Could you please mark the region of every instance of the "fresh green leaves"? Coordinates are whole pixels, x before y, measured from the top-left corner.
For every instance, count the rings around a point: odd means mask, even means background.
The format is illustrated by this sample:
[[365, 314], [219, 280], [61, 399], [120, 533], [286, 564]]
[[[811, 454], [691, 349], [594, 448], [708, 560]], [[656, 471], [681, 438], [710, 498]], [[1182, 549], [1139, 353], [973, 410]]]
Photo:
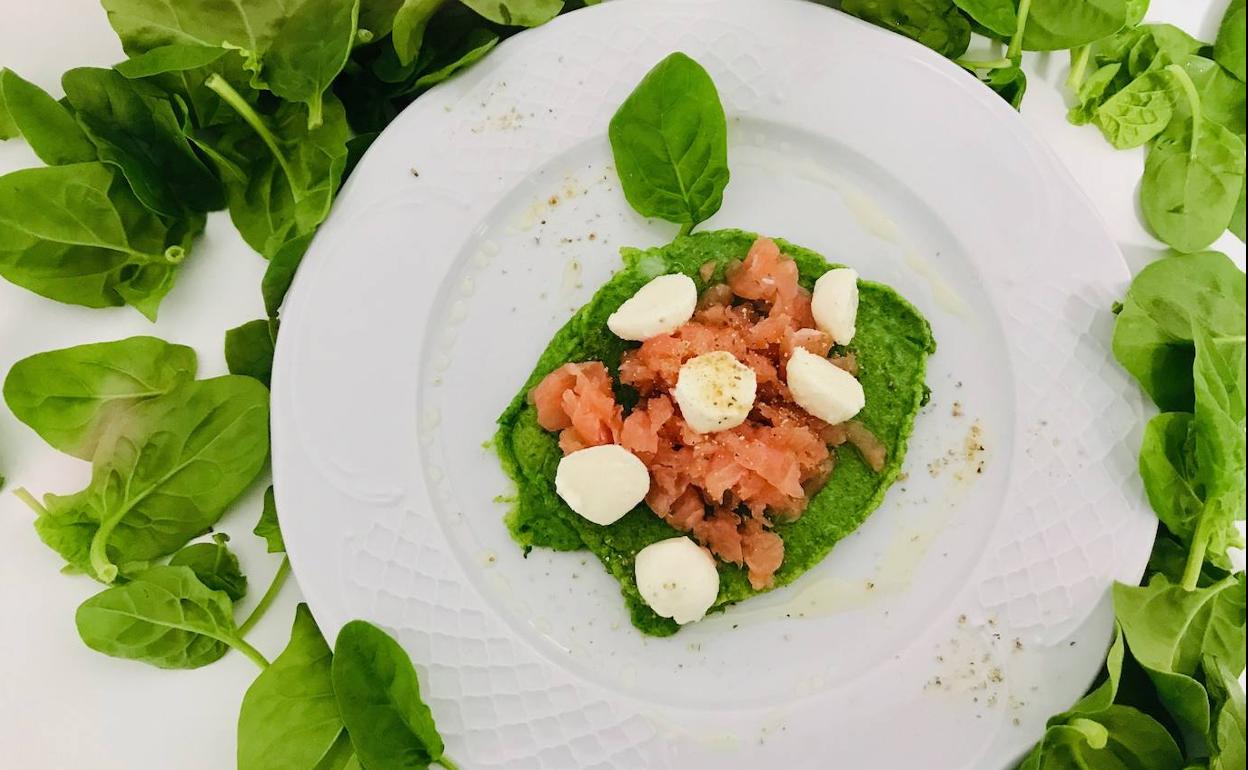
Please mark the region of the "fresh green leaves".
[[1213, 56], [1216, 61], [1232, 73], [1242, 82], [1246, 80], [1246, 69], [1245, 28], [1248, 23], [1245, 0], [1231, 0], [1221, 22], [1214, 46]]
[[510, 26], [530, 27], [537, 26], [555, 17], [563, 8], [563, 0], [461, 0], [465, 5], [492, 22]]
[[323, 96], [344, 66], [355, 40], [360, 0], [299, 0], [291, 12], [278, 23], [272, 43], [264, 54], [261, 76], [275, 95], [290, 102], [305, 103], [308, 109], [308, 129], [314, 129], [321, 125]]
[[184, 547], [175, 553], [169, 562], [169, 566], [182, 566], [189, 567], [202, 584], [211, 590], [224, 592], [232, 601], [237, 602], [245, 596], [247, 591], [247, 580], [241, 569], [238, 559], [228, 548], [229, 536], [223, 533], [215, 533], [211, 542], [195, 543]]
[[268, 455], [268, 392], [263, 385], [248, 377], [228, 376], [181, 384], [162, 397], [134, 404], [121, 419], [110, 422], [94, 454], [92, 480], [84, 490], [72, 495], [47, 495], [34, 526], [42, 539], [73, 566], [108, 583], [117, 577], [120, 565], [146, 562], [169, 554], [212, 526], [231, 502], [253, 481]]
[[3, 130], [11, 136], [23, 135], [33, 151], [45, 164], [56, 165], [90, 162], [96, 160], [96, 151], [67, 109], [39, 87], [23, 79], [11, 70], [0, 68], [0, 99], [4, 105], [9, 127]]
[[275, 339], [275, 322], [262, 319], [249, 322], [227, 331], [225, 338], [225, 357], [230, 373], [253, 377], [268, 386], [270, 382], [272, 371]]
[[195, 352], [189, 348], [151, 337], [134, 337], [118, 341], [89, 344], [36, 354], [14, 363], [4, 382], [4, 399], [15, 416], [35, 431], [53, 448], [84, 459], [90, 459], [109, 423], [123, 417], [135, 404], [164, 394], [194, 377], [197, 365]]
[[343, 761], [353, 753], [337, 705], [331, 675], [332, 654], [305, 604], [299, 604], [289, 642], [284, 651], [257, 677], [244, 696], [238, 719], [237, 770], [304, 770], [341, 768], [334, 758], [342, 757]]
[[610, 121], [609, 134], [618, 175], [627, 201], [643, 216], [656, 217], [682, 225], [684, 233], [718, 211], [728, 179], [726, 121], [716, 88], [707, 72], [688, 56], [675, 52], [656, 65], [623, 103]]
[[1173, 112], [1171, 97], [1172, 82], [1170, 77], [1160, 72], [1150, 72], [1138, 78], [1106, 100], [1093, 114], [1093, 120], [1102, 131], [1109, 142], [1118, 150], [1141, 146], [1163, 131], [1170, 123]]
[[261, 517], [252, 532], [266, 541], [268, 553], [284, 553], [286, 549], [279, 524], [275, 501], [274, 489], [271, 485], [265, 492]]
[[964, 12], [975, 21], [996, 34], [1007, 38], [1015, 33], [1018, 24], [1017, 11], [1013, 0], [954, 0], [955, 4]]
[[[906, 36], [950, 58], [958, 57], [965, 52], [970, 40], [971, 25], [959, 11], [953, 0], [844, 0], [841, 5], [842, 10], [864, 20]], [[979, 5], [988, 5], [980, 1]]]
[[1031, 0], [1028, 13], [1025, 18], [1025, 30], [1022, 42], [1023, 49], [1041, 51], [1073, 48], [1095, 42], [1115, 33], [1123, 27], [1127, 19], [1127, 6], [1125, 0]]
[[217, 660], [231, 647], [238, 649], [263, 667], [268, 664], [263, 657], [239, 636], [234, 624], [230, 598], [225, 593], [208, 589], [188, 566], [159, 566], [135, 575], [129, 582], [105, 590], [84, 602], [77, 611], [76, 622], [79, 634], [88, 647], [111, 656], [141, 661], [161, 668], [180, 669], [197, 668]]
[[364, 621], [349, 622], [340, 632], [335, 646], [332, 667], [332, 680], [340, 714], [362, 765], [370, 770], [415, 770], [443, 760], [444, 744], [436, 729], [431, 713], [421, 698], [418, 679], [412, 663], [402, 648], [382, 630]]
[[444, 4], [445, 0], [403, 0], [393, 19], [393, 45], [400, 64], [405, 67], [411, 65], [416, 59], [421, 50], [425, 31], [434, 14]]
[[105, 307], [131, 304], [153, 320], [160, 302], [172, 286], [177, 267], [187, 253], [192, 238], [203, 228], [203, 217], [168, 220], [149, 211], [136, 199], [123, 179], [105, 164], [96, 162], [20, 170], [0, 177], [0, 276], [29, 290], [58, 301], [90, 307]]

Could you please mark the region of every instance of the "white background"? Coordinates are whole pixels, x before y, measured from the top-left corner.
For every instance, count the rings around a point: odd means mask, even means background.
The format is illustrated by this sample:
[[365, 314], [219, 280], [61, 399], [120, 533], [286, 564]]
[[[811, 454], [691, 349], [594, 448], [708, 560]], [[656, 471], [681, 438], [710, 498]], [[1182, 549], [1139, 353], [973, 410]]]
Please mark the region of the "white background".
[[[73, 623], [75, 608], [99, 587], [86, 578], [61, 576], [59, 557], [39, 542], [31, 525], [33, 514], [9, 492], [20, 485], [35, 493], [75, 491], [89, 480], [89, 464], [54, 452], [5, 410], [0, 408], [0, 473], [9, 479], [0, 499], [0, 766], [33, 770], [91, 767], [95, 770], [221, 770], [234, 766], [235, 721], [241, 697], [257, 672], [254, 664], [236, 653], [197, 671], [164, 671], [95, 654], [80, 642]], [[129, 308], [97, 310], [58, 305], [0, 280], [0, 374], [24, 356], [51, 349], [148, 333], [196, 348], [202, 377], [225, 373], [222, 339], [226, 329], [264, 315], [258, 287], [265, 263], [239, 239], [225, 213], [210, 215], [206, 235], [197, 243], [154, 325]], [[1022, 115], [1056, 150], [1101, 214], [1134, 271], [1163, 253], [1163, 247], [1142, 229], [1135, 196], [1143, 163], [1142, 151], [1115, 152], [1093, 127], [1073, 127], [1065, 121], [1066, 54], [1026, 56], [1030, 84]], [[7, 66], [59, 96], [60, 73], [74, 66], [108, 66], [123, 57], [102, 9], [92, 0], [4, 0], [0, 42], [0, 66]], [[260, 496], [268, 480], [262, 478], [221, 522], [251, 581], [240, 618], [260, 596], [278, 563], [250, 533], [260, 509]], [[1221, 0], [1154, 0], [1148, 20], [1172, 22], [1203, 39], [1212, 40], [1225, 3]], [[283, 648], [299, 593], [292, 581], [249, 640], [271, 658]], [[0, 173], [39, 164], [19, 139], [0, 144]], [[1244, 245], [1228, 234], [1214, 246], [1244, 265]]]

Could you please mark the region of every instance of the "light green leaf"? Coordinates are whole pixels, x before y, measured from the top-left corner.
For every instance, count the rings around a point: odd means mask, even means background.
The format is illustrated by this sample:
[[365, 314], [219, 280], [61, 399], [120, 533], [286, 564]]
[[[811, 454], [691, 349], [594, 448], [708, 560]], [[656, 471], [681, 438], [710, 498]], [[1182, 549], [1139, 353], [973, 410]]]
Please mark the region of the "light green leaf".
[[1151, 72], [1139, 77], [1110, 97], [1095, 111], [1093, 120], [1111, 144], [1119, 150], [1141, 146], [1162, 132], [1169, 124], [1173, 113], [1171, 91], [1172, 86], [1171, 79], [1163, 73]]
[[1246, 80], [1246, 52], [1245, 43], [1246, 33], [1245, 28], [1248, 23], [1245, 0], [1231, 0], [1221, 22], [1214, 46], [1214, 58], [1241, 82]]
[[1013, 0], [954, 0], [955, 4], [974, 20], [993, 32], [1007, 38], [1015, 33], [1018, 21], [1016, 8]]
[[949, 58], [956, 58], [965, 53], [970, 40], [971, 26], [952, 0], [843, 0], [841, 10], [871, 23], [913, 39]]
[[1032, 0], [1026, 20], [1022, 48], [1026, 50], [1059, 50], [1079, 47], [1103, 39], [1122, 29], [1127, 19], [1127, 6], [1125, 0]]
[[31, 149], [45, 164], [59, 165], [96, 161], [96, 150], [66, 108], [40, 88], [7, 69], [0, 69], [0, 99], [3, 103], [14, 134], [24, 136]]
[[272, 42], [263, 54], [261, 75], [268, 88], [276, 95], [288, 101], [306, 104], [308, 108], [308, 129], [315, 129], [322, 124], [323, 96], [345, 65], [355, 40], [360, 0], [300, 0], [297, 6], [277, 24]]
[[211, 590], [224, 592], [232, 601], [237, 602], [245, 596], [247, 591], [247, 579], [242, 573], [238, 559], [228, 548], [229, 536], [223, 533], [215, 533], [211, 542], [204, 542], [187, 545], [175, 553], [169, 561], [169, 566], [184, 566], [190, 568], [203, 585]]
[[392, 38], [395, 51], [400, 64], [405, 67], [413, 63], [421, 50], [426, 27], [433, 16], [442, 6], [446, 0], [405, 0], [394, 17]]
[[461, 0], [464, 4], [480, 15], [493, 22], [509, 26], [532, 27], [542, 24], [556, 16], [563, 8], [563, 0]]
[[271, 485], [265, 492], [261, 517], [253, 530], [254, 534], [265, 539], [268, 553], [284, 553], [286, 549], [280, 528], [275, 501], [274, 489]]

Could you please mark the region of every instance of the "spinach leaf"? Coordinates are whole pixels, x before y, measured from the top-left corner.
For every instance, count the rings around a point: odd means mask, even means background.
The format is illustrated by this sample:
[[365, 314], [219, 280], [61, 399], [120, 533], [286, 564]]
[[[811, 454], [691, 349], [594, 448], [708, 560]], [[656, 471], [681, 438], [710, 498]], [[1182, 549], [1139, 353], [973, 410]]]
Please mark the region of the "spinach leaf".
[[87, 600], [77, 610], [76, 623], [79, 634], [88, 647], [111, 656], [141, 661], [157, 667], [171, 669], [193, 669], [215, 662], [230, 648], [235, 648], [263, 667], [268, 665], [263, 656], [240, 637], [235, 627], [231, 601], [225, 593], [206, 588], [188, 566], [158, 566], [137, 574], [127, 583], [106, 589]]
[[1194, 84], [1181, 65], [1172, 64], [1165, 67], [1179, 85], [1191, 114], [1190, 120], [1173, 121], [1148, 150], [1140, 192], [1140, 201], [1146, 222], [1159, 238], [1179, 251], [1192, 252], [1205, 248], [1227, 228], [1236, 206], [1245, 174], [1245, 146], [1243, 141], [1224, 127], [1203, 116]]
[[301, 102], [308, 106], [308, 129], [314, 129], [322, 125], [323, 95], [346, 63], [356, 36], [359, 1], [345, 2], [338, 0], [301, 0], [293, 10], [278, 23], [273, 40], [264, 55], [261, 75], [269, 89], [277, 96], [290, 102]]
[[1041, 742], [1020, 766], [1019, 770], [1071, 770], [1078, 768], [1089, 770], [1180, 770], [1183, 766], [1183, 758], [1178, 746], [1165, 727], [1147, 714], [1129, 706], [1112, 705], [1092, 716], [1080, 717], [1048, 728]]
[[217, 177], [204, 165], [189, 144], [171, 104], [160, 89], [141, 81], [130, 80], [114, 70], [94, 68], [76, 68], [64, 73], [62, 84], [79, 124], [98, 150], [100, 160], [116, 166], [126, 178], [137, 198], [155, 212], [174, 217], [184, 210], [209, 211], [224, 207], [224, 195]]
[[286, 549], [279, 524], [275, 501], [274, 489], [271, 485], [265, 492], [261, 516], [253, 531], [254, 534], [265, 539], [268, 553], [284, 553]]
[[1191, 543], [1204, 502], [1196, 487], [1196, 472], [1195, 439], [1193, 432], [1193, 414], [1175, 412], [1158, 414], [1147, 424], [1139, 459], [1141, 476], [1152, 507], [1161, 522], [1185, 543]]
[[268, 320], [262, 319], [249, 322], [227, 331], [225, 338], [225, 356], [228, 368], [231, 374], [253, 377], [268, 386], [271, 380], [275, 340], [276, 324]]
[[847, 13], [910, 38], [950, 58], [961, 56], [969, 45], [971, 26], [952, 0], [842, 0], [841, 9]]
[[266, 312], [271, 320], [277, 318], [281, 305], [313, 236], [312, 231], [294, 238], [278, 247], [272, 255], [262, 279], [261, 290]]
[[954, 0], [955, 4], [967, 15], [987, 29], [1003, 37], [1007, 38], [1016, 32], [1018, 23], [1017, 12], [1013, 0]]
[[99, 162], [20, 170], [0, 177], [0, 277], [50, 299], [94, 308], [131, 304], [153, 321], [162, 297], [171, 289], [177, 268], [203, 224], [203, 216], [184, 217], [168, 220], [155, 215], [135, 198], [125, 181], [106, 165]]
[[613, 116], [609, 125], [609, 136], [623, 192], [631, 206], [643, 215], [682, 224], [684, 232], [714, 214], [722, 204], [723, 191], [728, 181], [726, 119], [713, 81], [702, 67], [683, 53], [673, 53], [651, 69]]
[[238, 719], [237, 770], [323, 770], [342, 767], [352, 753], [335, 697], [331, 675], [332, 654], [305, 603], [297, 607], [289, 643], [283, 652], [256, 678], [244, 696]]
[[392, 39], [398, 62], [405, 67], [412, 64], [421, 50], [426, 29], [433, 16], [444, 4], [445, 0], [404, 0], [394, 17]]
[[1206, 588], [1191, 590], [1172, 584], [1163, 576], [1154, 576], [1146, 586], [1129, 586], [1119, 583], [1114, 588], [1115, 611], [1132, 655], [1148, 674], [1162, 703], [1181, 729], [1186, 747], [1201, 746], [1208, 731], [1210, 718], [1208, 698], [1204, 687], [1196, 678], [1198, 668], [1205, 656], [1216, 656], [1232, 669], [1241, 670], [1244, 664], [1245, 624], [1245, 586], [1242, 574], [1237, 578], [1229, 578]]
[[[1188, 546], [1180, 542], [1173, 536], [1163, 530], [1158, 533], [1145, 573], [1150, 576], [1156, 573], [1163, 575], [1172, 583], [1181, 583], [1188, 561]], [[1197, 585], [1203, 588], [1218, 582], [1228, 577], [1230, 573], [1206, 561], [1202, 566]]]
[[1245, 46], [1246, 30], [1246, 7], [1245, 0], [1231, 0], [1223, 17], [1215, 40], [1213, 52], [1214, 59], [1232, 73], [1242, 82], [1246, 80]]
[[1192, 55], [1180, 61], [1200, 95], [1200, 106], [1205, 117], [1223, 126], [1243, 139], [1248, 127], [1245, 104], [1248, 93], [1248, 86], [1228, 74], [1225, 69], [1213, 61], [1203, 57]]
[[442, 760], [445, 748], [430, 711], [421, 698], [416, 671], [403, 648], [382, 630], [364, 621], [357, 620], [347, 623], [339, 633], [334, 650], [332, 678], [340, 714], [362, 765], [372, 770], [414, 770]]
[[346, 144], [349, 134], [341, 104], [330, 94], [324, 98], [321, 126], [310, 130], [303, 108], [298, 105], [283, 102], [273, 114], [261, 117], [223, 78], [209, 77], [209, 87], [216, 90], [245, 121], [227, 126], [214, 146], [217, 152], [244, 172], [243, 178], [237, 178], [228, 167], [221, 167], [231, 219], [249, 245], [269, 259], [288, 241], [314, 230], [326, 216], [341, 179], [346, 160]]
[[1123, 65], [1118, 62], [1111, 62], [1100, 67], [1080, 83], [1076, 97], [1078, 102], [1068, 111], [1067, 120], [1074, 125], [1083, 125], [1092, 121], [1099, 107], [1121, 87], [1116, 82]]
[[1163, 411], [1193, 412], [1195, 401], [1192, 378], [1196, 327], [1207, 329], [1214, 336], [1242, 336], [1245, 324], [1245, 275], [1225, 256], [1214, 251], [1194, 254], [1165, 257], [1147, 266], [1134, 279], [1116, 321], [1112, 345], [1114, 355], [1122, 366], [1138, 380], [1143, 388]]
[[83, 345], [36, 354], [16, 362], [6, 377], [3, 390], [5, 402], [16, 417], [30, 427], [54, 448], [83, 459], [91, 459], [104, 431], [112, 421], [122, 419], [135, 403], [164, 394], [194, 377], [197, 365], [196, 355], [192, 349], [152, 337], [139, 336], [116, 341]]
[[1214, 721], [1210, 736], [1210, 770], [1237, 770], [1244, 767], [1248, 761], [1248, 749], [1245, 744], [1246, 721], [1244, 692], [1234, 673], [1224, 661], [1216, 657], [1206, 657], [1202, 664], [1207, 688], [1214, 705]]
[[1239, 238], [1242, 242], [1246, 240], [1246, 229], [1248, 229], [1248, 225], [1246, 213], [1246, 191], [1245, 186], [1242, 182], [1238, 201], [1230, 223], [1229, 228], [1234, 235]]
[[998, 68], [990, 71], [985, 82], [990, 88], [1008, 102], [1015, 110], [1020, 109], [1022, 100], [1026, 92], [1027, 82], [1025, 73], [1020, 67], [1012, 66], [1004, 68]]
[[371, 39], [375, 41], [391, 33], [396, 15], [407, 0], [360, 0], [360, 5], [358, 17], [358, 27], [360, 31], [368, 31], [371, 35]]
[[[475, 28], [469, 32], [458, 49], [452, 55], [446, 63], [420, 76], [413, 81], [410, 91], [415, 91], [431, 87], [444, 81], [459, 71], [469, 66], [484, 57], [499, 41], [499, 36], [487, 29]], [[408, 93], [407, 89], [401, 93]]]
[[563, 0], [461, 0], [464, 4], [480, 15], [493, 22], [509, 26], [531, 27], [540, 25], [555, 17], [563, 8]]
[[1125, 60], [1130, 74], [1138, 76], [1146, 72], [1161, 70], [1172, 64], [1180, 64], [1201, 49], [1203, 44], [1177, 27], [1167, 24], [1150, 24], [1138, 28], [1132, 36], [1135, 42], [1126, 53]]
[[1150, 0], [1126, 0], [1126, 10], [1127, 16], [1124, 27], [1129, 28], [1139, 25], [1147, 13], [1150, 4]]
[[1137, 78], [1105, 101], [1094, 113], [1093, 119], [1111, 145], [1118, 149], [1127, 149], [1143, 145], [1159, 134], [1169, 125], [1173, 112], [1170, 92], [1172, 87], [1171, 78], [1162, 72], [1149, 72]]
[[117, 577], [119, 565], [152, 560], [172, 553], [216, 523], [228, 505], [246, 489], [264, 465], [268, 452], [268, 390], [254, 379], [234, 375], [181, 384], [167, 394], [132, 405], [124, 420], [110, 422], [94, 454], [92, 480], [84, 490], [69, 496], [47, 495], [34, 525], [40, 537], [72, 566], [109, 583]]
[[227, 53], [227, 49], [196, 44], [173, 43], [151, 49], [118, 64], [114, 69], [127, 78], [144, 78], [167, 73], [198, 69], [215, 62]]
[[1031, 0], [1025, 16], [1020, 10], [1020, 16], [1024, 16], [1025, 24], [1021, 47], [1026, 50], [1059, 50], [1079, 47], [1105, 38], [1122, 29], [1127, 19], [1127, 6], [1125, 0]]
[[238, 559], [227, 547], [229, 536], [223, 533], [215, 533], [211, 542], [196, 543], [188, 545], [177, 551], [169, 561], [169, 566], [182, 566], [189, 567], [204, 586], [211, 590], [224, 592], [232, 601], [237, 602], [245, 596], [247, 591], [247, 580], [241, 571]]
[[3, 73], [7, 70], [0, 70], [0, 141], [11, 139], [21, 134], [8, 110], [4, 96], [3, 85]]
[[36, 156], [49, 165], [61, 165], [96, 161], [96, 150], [66, 108], [40, 88], [7, 69], [0, 69], [0, 97], [12, 126], [12, 136], [23, 135]]

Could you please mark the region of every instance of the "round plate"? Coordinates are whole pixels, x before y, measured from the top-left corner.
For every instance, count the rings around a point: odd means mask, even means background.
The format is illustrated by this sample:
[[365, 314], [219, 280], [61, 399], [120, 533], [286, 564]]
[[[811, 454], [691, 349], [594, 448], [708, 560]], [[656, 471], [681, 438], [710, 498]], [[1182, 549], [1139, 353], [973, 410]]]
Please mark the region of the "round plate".
[[[287, 303], [274, 373], [274, 471], [286, 540], [298, 579], [328, 638], [349, 618], [364, 617], [394, 629], [415, 661], [450, 753], [465, 768], [829, 767], [948, 768], [1007, 766], [1039, 736], [1045, 718], [1079, 697], [1102, 662], [1111, 624], [1108, 591], [1113, 579], [1138, 580], [1156, 526], [1134, 479], [1142, 401], [1110, 356], [1111, 306], [1129, 279], [1121, 256], [1070, 177], [1006, 104], [952, 64], [918, 45], [812, 3], [633, 1], [578, 11], [503, 43], [486, 61], [418, 100], [387, 129], [354, 172], [307, 255]], [[739, 227], [788, 238], [897, 288], [929, 316], [940, 347], [930, 363], [931, 402], [918, 417], [904, 476], [865, 525], [798, 582], [657, 640], [630, 626], [616, 585], [588, 553], [520, 552], [502, 525], [510, 486], [485, 441], [552, 334], [619, 265], [618, 248], [670, 241], [676, 227], [636, 216], [620, 193], [605, 132], [610, 115], [648, 69], [674, 49], [695, 56], [714, 76], [728, 115], [731, 179], [722, 210], [702, 227]]]

